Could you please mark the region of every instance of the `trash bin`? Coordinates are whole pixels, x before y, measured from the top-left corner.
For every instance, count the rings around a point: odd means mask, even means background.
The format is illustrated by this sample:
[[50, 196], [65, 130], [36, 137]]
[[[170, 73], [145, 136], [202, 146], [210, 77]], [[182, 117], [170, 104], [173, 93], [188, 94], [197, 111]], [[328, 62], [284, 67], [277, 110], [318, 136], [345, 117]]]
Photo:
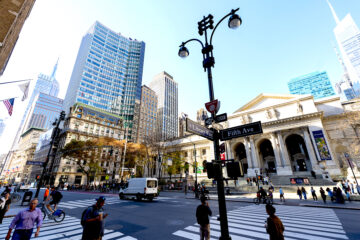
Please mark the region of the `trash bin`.
[[32, 198], [33, 193], [32, 191], [28, 191], [24, 193], [23, 198], [21, 204], [22, 207], [23, 205], [23, 203], [26, 202], [30, 203], [30, 202]]

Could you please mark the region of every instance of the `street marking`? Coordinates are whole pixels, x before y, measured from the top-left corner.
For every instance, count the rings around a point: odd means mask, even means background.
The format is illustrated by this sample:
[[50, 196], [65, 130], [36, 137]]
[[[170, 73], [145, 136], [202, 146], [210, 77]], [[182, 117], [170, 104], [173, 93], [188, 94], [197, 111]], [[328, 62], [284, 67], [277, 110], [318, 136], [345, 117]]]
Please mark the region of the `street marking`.
[[[64, 208], [73, 209], [83, 207], [88, 207], [96, 203], [96, 200], [94, 199], [85, 199], [81, 200], [77, 200], [61, 202], [58, 204], [59, 208]], [[106, 198], [106, 205], [110, 205], [115, 204], [122, 203], [123, 201], [116, 197], [112, 197], [114, 198]]]
[[[342, 225], [334, 211], [332, 209], [314, 208], [309, 207], [303, 208], [296, 206], [287, 206], [281, 205], [276, 207], [276, 215], [280, 217], [284, 225], [285, 229], [284, 235], [286, 240], [295, 240], [299, 239], [303, 240], [325, 240], [348, 239]], [[251, 206], [241, 207], [228, 212], [228, 223], [230, 236], [234, 240], [248, 240], [269, 239], [269, 237], [264, 226], [267, 216], [264, 205], [253, 205]], [[188, 239], [195, 239], [199, 238], [199, 224], [195, 224], [173, 233], [173, 235]], [[217, 238], [221, 236], [220, 229], [220, 224], [216, 216], [210, 218], [210, 236]]]
[[[46, 218], [41, 228], [39, 237], [35, 239], [40, 240], [81, 240], [82, 236], [83, 229], [80, 223], [80, 219], [70, 216], [66, 216], [63, 222], [57, 223], [52, 220]], [[118, 231], [111, 230], [109, 229], [105, 229], [104, 232], [103, 240], [119, 239], [128, 240], [135, 240], [137, 239], [130, 236], [124, 236], [124, 234]], [[0, 226], [0, 239], [4, 239], [8, 231], [8, 228], [13, 218], [6, 218]], [[35, 228], [32, 238], [34, 238], [35, 232]]]

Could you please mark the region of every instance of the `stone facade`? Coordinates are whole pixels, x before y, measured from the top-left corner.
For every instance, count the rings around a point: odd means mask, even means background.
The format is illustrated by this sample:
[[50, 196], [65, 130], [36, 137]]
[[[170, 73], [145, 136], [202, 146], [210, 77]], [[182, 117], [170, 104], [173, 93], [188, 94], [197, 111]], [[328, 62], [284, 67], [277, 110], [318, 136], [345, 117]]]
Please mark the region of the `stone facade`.
[[8, 164], [3, 171], [3, 177], [9, 181], [7, 182], [14, 183], [21, 183], [19, 182], [29, 183], [35, 180], [34, 174], [31, 174], [40, 167], [26, 164], [27, 161], [33, 161], [34, 154], [39, 138], [42, 133], [47, 131], [43, 129], [31, 128], [24, 132], [21, 136], [19, 143], [19, 148], [14, 152], [9, 160]]
[[[83, 104], [77, 103], [71, 108], [70, 112], [65, 121], [63, 130], [60, 136], [59, 147], [61, 149], [73, 139], [84, 141], [90, 140], [101, 137], [106, 137], [113, 138], [117, 140], [121, 140], [124, 139], [125, 132], [123, 128], [123, 122], [121, 117]], [[86, 175], [82, 174], [75, 162], [71, 161], [69, 159], [61, 157], [60, 152], [56, 156], [53, 166], [53, 173], [55, 176], [55, 185], [57, 185], [61, 182], [72, 184], [86, 184]], [[116, 156], [121, 153], [114, 151], [113, 158], [99, 159], [99, 166], [103, 167], [104, 171], [98, 177], [98, 181], [104, 181], [106, 175], [113, 175], [113, 172], [119, 172], [120, 164], [120, 158]], [[104, 149], [104, 154], [108, 156], [109, 149]]]
[[30, 13], [35, 2], [35, 0], [4, 0], [0, 2], [0, 20], [1, 24], [0, 29], [0, 75], [2, 75], [5, 69], [19, 36], [21, 30], [23, 26], [26, 19]]
[[[339, 149], [339, 142], [346, 147], [346, 141], [359, 141], [359, 125], [356, 126], [356, 133], [350, 125], [342, 130], [346, 134], [350, 134], [350, 138], [345, 137], [332, 127], [340, 125], [336, 121], [341, 121], [343, 125], [347, 125], [344, 121], [351, 110], [354, 115], [360, 111], [354, 106], [360, 102], [341, 103], [339, 97], [330, 97], [316, 100], [310, 95], [289, 95], [261, 94], [229, 116], [228, 121], [221, 123], [225, 129], [261, 120], [263, 130], [262, 134], [232, 139], [225, 142], [227, 158], [242, 162], [245, 170], [245, 176], [254, 176], [267, 173], [273, 176], [311, 176], [311, 172], [329, 179], [340, 179], [344, 177], [342, 167], [344, 160], [340, 156], [346, 149]], [[213, 142], [193, 135], [166, 143], [167, 149], [176, 148], [182, 151], [190, 151], [195, 146], [198, 153], [202, 148], [207, 149], [206, 160], [209, 161], [213, 160]], [[359, 166], [359, 157], [350, 155], [354, 162]], [[184, 157], [185, 161], [193, 164], [195, 160]], [[193, 172], [189, 171], [190, 175], [194, 176]], [[205, 177], [200, 174], [200, 178]], [[197, 137], [196, 141], [192, 140]]]

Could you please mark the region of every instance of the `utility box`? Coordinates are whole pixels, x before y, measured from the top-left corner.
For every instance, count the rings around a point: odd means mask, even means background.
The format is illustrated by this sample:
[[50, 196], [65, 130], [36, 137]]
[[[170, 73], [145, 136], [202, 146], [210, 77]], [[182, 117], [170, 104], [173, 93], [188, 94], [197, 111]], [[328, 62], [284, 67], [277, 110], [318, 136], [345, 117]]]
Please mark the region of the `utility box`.
[[33, 193], [32, 191], [28, 191], [24, 193], [23, 198], [21, 204], [22, 207], [23, 205], [23, 203], [28, 202], [29, 204], [32, 198]]

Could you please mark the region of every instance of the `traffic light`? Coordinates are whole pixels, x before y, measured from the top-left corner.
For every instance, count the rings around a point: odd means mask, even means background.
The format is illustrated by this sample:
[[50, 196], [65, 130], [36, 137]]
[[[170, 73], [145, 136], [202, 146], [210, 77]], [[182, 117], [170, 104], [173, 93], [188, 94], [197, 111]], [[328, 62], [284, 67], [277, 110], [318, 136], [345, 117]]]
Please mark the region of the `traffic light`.
[[227, 162], [226, 165], [227, 173], [228, 177], [233, 178], [243, 177], [244, 176], [242, 164], [241, 163], [236, 161], [231, 161], [233, 162]]

